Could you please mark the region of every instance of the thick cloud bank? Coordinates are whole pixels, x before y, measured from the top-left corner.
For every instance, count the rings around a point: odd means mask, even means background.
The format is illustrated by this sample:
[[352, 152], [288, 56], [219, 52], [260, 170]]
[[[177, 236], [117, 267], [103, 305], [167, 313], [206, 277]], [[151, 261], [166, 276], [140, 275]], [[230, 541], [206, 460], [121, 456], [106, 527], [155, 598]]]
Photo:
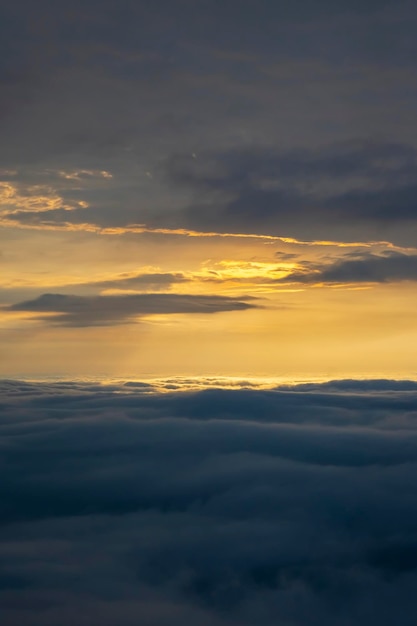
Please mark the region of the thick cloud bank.
[[416, 625], [417, 547], [417, 382], [345, 381], [273, 389], [235, 388], [166, 393], [174, 383], [168, 382], [163, 393], [147, 382], [104, 386], [84, 383], [26, 383], [3, 381], [0, 411], [2, 480], [1, 485], [0, 599], [3, 626], [111, 626], [226, 625], [311, 626]]

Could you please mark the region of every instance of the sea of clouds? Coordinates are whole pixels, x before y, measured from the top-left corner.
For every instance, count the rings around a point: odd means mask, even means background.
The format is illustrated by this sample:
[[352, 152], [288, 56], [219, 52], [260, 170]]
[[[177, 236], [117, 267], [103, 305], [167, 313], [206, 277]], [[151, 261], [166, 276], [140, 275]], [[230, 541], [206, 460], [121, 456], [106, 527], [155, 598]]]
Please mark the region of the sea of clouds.
[[264, 389], [246, 384], [220, 388], [212, 381], [198, 389], [174, 380], [156, 386], [150, 383], [0, 382], [0, 423], [1, 467], [0, 602], [2, 626], [172, 626], [188, 624], [202, 626], [370, 626], [416, 626], [417, 613], [417, 383], [404, 381], [339, 381]]

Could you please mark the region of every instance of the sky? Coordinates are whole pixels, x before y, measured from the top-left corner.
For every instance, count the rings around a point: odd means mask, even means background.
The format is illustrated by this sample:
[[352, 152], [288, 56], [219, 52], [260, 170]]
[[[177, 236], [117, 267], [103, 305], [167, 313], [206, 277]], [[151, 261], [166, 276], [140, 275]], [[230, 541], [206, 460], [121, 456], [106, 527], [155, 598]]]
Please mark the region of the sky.
[[417, 622], [417, 316], [417, 7], [407, 0], [0, 0], [0, 622], [5, 626], [415, 626]]
[[357, 2], [240, 0], [62, 1], [0, 1], [0, 373], [2, 377], [132, 379], [178, 376], [274, 377], [288, 381], [354, 377], [415, 378], [417, 248], [416, 207], [417, 173], [415, 3], [386, 0]]

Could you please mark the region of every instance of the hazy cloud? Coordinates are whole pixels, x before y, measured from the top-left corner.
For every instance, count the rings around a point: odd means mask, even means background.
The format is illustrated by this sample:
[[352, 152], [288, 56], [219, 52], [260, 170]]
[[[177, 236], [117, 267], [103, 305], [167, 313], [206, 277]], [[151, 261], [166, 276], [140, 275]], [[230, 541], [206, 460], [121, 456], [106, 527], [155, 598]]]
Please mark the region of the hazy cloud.
[[148, 273], [142, 273], [121, 275], [112, 279], [92, 282], [87, 284], [90, 287], [96, 287], [106, 289], [128, 289], [133, 290], [154, 289], [154, 290], [167, 288], [167, 286], [174, 284], [186, 282], [188, 280], [181, 272], [173, 273], [166, 272], [164, 273], [160, 272]]

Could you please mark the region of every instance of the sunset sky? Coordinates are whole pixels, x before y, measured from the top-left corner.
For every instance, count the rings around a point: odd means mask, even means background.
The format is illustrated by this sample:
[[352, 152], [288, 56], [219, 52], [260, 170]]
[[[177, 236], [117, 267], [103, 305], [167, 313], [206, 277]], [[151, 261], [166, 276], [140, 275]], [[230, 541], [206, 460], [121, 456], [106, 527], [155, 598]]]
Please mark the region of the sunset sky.
[[340, 377], [416, 377], [417, 311], [417, 135], [416, 12], [413, 2], [299, 2], [187, 0], [140, 2], [19, 0], [4, 3], [1, 23], [0, 300], [1, 377], [78, 377], [251, 376], [292, 380]]
[[13, 626], [417, 626], [417, 7], [416, 0], [0, 0], [0, 624]]

